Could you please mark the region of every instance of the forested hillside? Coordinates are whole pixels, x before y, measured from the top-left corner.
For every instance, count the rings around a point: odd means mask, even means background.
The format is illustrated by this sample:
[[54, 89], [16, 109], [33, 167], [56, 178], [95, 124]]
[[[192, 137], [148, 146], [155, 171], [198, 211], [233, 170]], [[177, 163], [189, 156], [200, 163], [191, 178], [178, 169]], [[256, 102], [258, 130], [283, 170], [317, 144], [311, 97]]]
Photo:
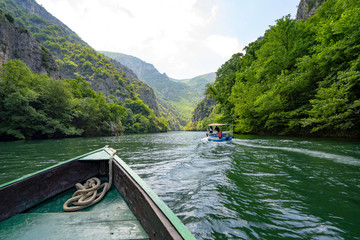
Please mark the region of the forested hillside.
[[[10, 61], [7, 65], [2, 58], [1, 76], [0, 80], [2, 95], [0, 106], [2, 119], [0, 129], [0, 135], [2, 139], [20, 139], [36, 137], [53, 137], [60, 136], [120, 134], [124, 132], [155, 132], [167, 130], [167, 121], [160, 118], [157, 101], [152, 89], [144, 83], [140, 81], [132, 71], [119, 63], [95, 51], [63, 24], [58, 25], [59, 21], [54, 18], [33, 0], [16, 1], [10, 0], [0, 0], [1, 18], [15, 29], [20, 29], [25, 33], [30, 32], [37, 41], [42, 44], [43, 53], [54, 56], [57, 65], [64, 80], [49, 79], [45, 76], [29, 73], [27, 67], [18, 61]], [[62, 106], [58, 109], [49, 103], [44, 102], [47, 92], [58, 91], [55, 96], [63, 92], [67, 99], [63, 99], [58, 103]], [[18, 119], [15, 112], [18, 105], [29, 108]], [[21, 59], [21, 57], [15, 54], [12, 59]], [[17, 46], [8, 44], [4, 49]], [[63, 114], [67, 117], [59, 117], [55, 114]], [[30, 79], [23, 79], [22, 74]], [[34, 121], [37, 115], [39, 122]], [[32, 131], [29, 126], [37, 129]], [[46, 18], [41, 17], [36, 14], [40, 14]], [[14, 48], [13, 53], [18, 51]], [[92, 122], [91, 118], [97, 119]], [[87, 117], [88, 121], [84, 122]]]
[[[80, 77], [89, 82], [93, 90], [97, 91], [101, 91], [106, 95], [112, 94], [121, 101], [132, 96], [141, 88], [148, 88], [142, 82], [137, 79], [135, 74], [131, 70], [120, 64], [116, 65], [107, 57], [97, 52], [80, 39], [77, 35], [64, 25], [57, 25], [59, 21], [48, 13], [33, 0], [0, 0], [0, 7], [4, 12], [9, 14], [14, 17], [14, 22], [18, 25], [26, 29], [56, 58], [56, 62], [60, 69], [63, 78], [73, 78]], [[148, 98], [154, 97], [152, 92], [148, 91], [148, 96], [142, 93], [141, 97], [146, 97], [142, 100], [146, 102]], [[157, 105], [150, 106], [153, 110], [157, 112]], [[41, 13], [46, 19], [39, 16], [35, 13]], [[19, 2], [19, 6], [14, 2]]]
[[276, 25], [270, 27], [259, 40], [251, 43], [245, 48], [246, 54], [238, 53], [225, 63], [221, 67], [217, 72], [216, 82], [208, 88], [208, 94], [216, 100], [216, 106], [210, 116], [211, 120], [234, 123], [236, 132], [247, 133], [286, 135], [347, 137], [360, 137], [360, 4], [359, 0], [328, 0], [307, 20], [296, 21], [288, 15], [276, 21]]
[[[165, 73], [161, 74], [153, 65], [133, 56], [120, 53], [108, 52], [101, 52], [118, 61], [129, 68], [133, 70], [136, 75], [143, 81], [153, 88], [157, 97], [161, 99], [167, 105], [173, 108], [173, 111], [179, 120], [181, 128], [184, 127], [191, 117], [191, 113], [203, 96], [204, 92], [205, 84], [201, 85], [201, 81], [196, 87], [196, 82], [192, 85], [188, 84], [184, 81], [177, 81], [169, 78]], [[170, 120], [168, 124], [172, 124]]]

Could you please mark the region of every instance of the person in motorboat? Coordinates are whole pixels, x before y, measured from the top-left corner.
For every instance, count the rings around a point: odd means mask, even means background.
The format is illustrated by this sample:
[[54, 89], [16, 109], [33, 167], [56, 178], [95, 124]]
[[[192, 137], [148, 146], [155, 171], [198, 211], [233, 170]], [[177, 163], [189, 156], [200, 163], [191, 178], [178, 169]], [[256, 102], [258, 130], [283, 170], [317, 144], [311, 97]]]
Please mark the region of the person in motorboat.
[[[206, 133], [206, 137], [207, 136], [209, 141], [231, 141], [233, 137], [232, 135], [231, 124], [220, 124], [210, 123], [212, 124], [208, 124], [209, 128], [209, 132]], [[225, 130], [224, 134], [223, 132], [220, 128], [220, 126], [228, 126], [224, 128]], [[211, 128], [216, 127], [213, 129]]]
[[217, 132], [215, 136], [219, 137], [220, 140], [223, 136], [222, 132], [219, 127], [220, 126], [215, 126], [215, 131]]

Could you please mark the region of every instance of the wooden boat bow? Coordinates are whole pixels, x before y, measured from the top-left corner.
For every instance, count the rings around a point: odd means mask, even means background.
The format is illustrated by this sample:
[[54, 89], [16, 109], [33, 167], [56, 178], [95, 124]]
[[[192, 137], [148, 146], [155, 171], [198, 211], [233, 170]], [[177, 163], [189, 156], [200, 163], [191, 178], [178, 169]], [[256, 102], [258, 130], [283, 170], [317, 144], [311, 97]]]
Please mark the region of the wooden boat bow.
[[[171, 210], [143, 180], [119, 157], [115, 154], [112, 149], [107, 146], [102, 148], [69, 160], [57, 164], [53, 166], [23, 177], [0, 186], [1, 205], [0, 206], [0, 223], [5, 220], [24, 212], [38, 204], [43, 202], [73, 187], [75, 183], [84, 181], [95, 176], [106, 177], [112, 167], [112, 180], [113, 185], [126, 201], [133, 214], [134, 214], [148, 235], [149, 239], [195, 239], [194, 237]], [[113, 162], [109, 166], [108, 162], [113, 154]]]

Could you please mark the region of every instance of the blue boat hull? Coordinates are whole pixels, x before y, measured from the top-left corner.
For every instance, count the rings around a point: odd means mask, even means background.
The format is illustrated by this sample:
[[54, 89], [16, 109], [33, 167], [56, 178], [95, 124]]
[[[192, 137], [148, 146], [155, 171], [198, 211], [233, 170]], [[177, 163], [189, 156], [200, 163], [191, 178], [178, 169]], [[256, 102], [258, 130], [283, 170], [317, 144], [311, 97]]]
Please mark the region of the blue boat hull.
[[231, 141], [233, 137], [232, 136], [228, 136], [224, 135], [224, 136], [220, 138], [218, 137], [208, 136], [208, 141], [221, 142], [227, 141]]

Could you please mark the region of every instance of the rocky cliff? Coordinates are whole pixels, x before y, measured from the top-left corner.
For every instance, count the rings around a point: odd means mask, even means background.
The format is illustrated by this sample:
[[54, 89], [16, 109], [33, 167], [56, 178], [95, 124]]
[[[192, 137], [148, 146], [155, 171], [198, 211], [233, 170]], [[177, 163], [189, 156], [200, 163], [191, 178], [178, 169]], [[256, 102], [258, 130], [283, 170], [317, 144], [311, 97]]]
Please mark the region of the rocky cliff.
[[41, 74], [47, 73], [50, 77], [59, 78], [61, 77], [58, 67], [55, 62], [48, 50], [41, 46], [39, 42], [35, 40], [29, 32], [25, 28], [17, 26], [13, 22], [13, 18], [11, 15], [0, 13], [0, 65], [1, 65], [13, 59], [19, 59], [26, 63], [30, 69], [34, 72]]
[[208, 95], [206, 95], [202, 101], [198, 104], [193, 113], [191, 120], [184, 129], [189, 130], [206, 130], [207, 128], [207, 124], [211, 123], [212, 119], [211, 114], [216, 106], [216, 102], [213, 98]]
[[317, 9], [321, 6], [321, 4], [325, 2], [327, 0], [301, 0], [298, 7], [296, 18], [297, 21], [301, 20], [305, 20], [307, 19], [314, 14]]
[[74, 32], [59, 20], [48, 12], [33, 0], [4, 0], [0, 2], [0, 8], [14, 16], [15, 22], [22, 26], [25, 32], [25, 28], [46, 48], [51, 52], [55, 59], [63, 78], [75, 78], [79, 77], [89, 82], [92, 90], [103, 92], [105, 96], [110, 95], [114, 95], [118, 100], [123, 101], [128, 98], [134, 99], [139, 98], [153, 110], [154, 110], [157, 116], [160, 116], [157, 100], [153, 90], [147, 85], [140, 81], [133, 71], [116, 61], [110, 59], [94, 50]]
[[191, 121], [193, 122], [197, 122], [202, 121], [205, 117], [209, 117], [212, 111], [216, 104], [215, 100], [211, 97], [207, 95], [206, 95], [204, 99], [198, 104], [193, 113], [193, 115]]

